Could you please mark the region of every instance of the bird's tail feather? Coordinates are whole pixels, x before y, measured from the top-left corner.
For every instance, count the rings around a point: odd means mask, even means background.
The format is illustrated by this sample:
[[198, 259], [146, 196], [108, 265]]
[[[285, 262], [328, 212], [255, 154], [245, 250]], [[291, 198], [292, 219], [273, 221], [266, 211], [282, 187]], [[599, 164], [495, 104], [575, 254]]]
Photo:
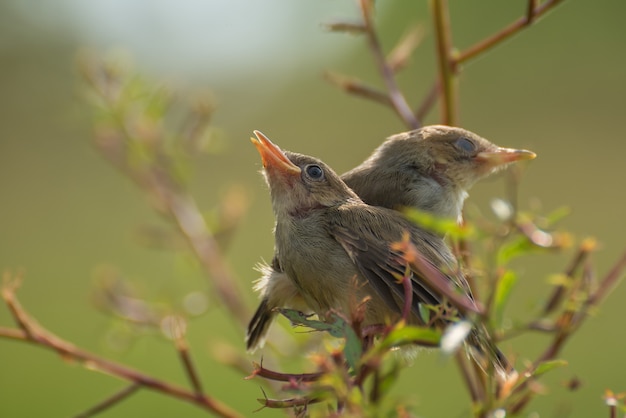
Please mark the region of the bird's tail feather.
[[247, 333], [245, 341], [247, 350], [250, 352], [254, 352], [257, 348], [261, 348], [264, 344], [268, 329], [276, 314], [274, 310], [269, 305], [267, 298], [263, 298], [252, 318], [248, 326]]

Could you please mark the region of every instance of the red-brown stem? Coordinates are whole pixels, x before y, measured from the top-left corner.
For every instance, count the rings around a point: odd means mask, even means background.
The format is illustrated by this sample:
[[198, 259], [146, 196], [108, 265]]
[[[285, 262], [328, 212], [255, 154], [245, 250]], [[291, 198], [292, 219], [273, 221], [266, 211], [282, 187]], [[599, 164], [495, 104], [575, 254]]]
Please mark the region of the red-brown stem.
[[407, 265], [407, 271], [402, 278], [402, 283], [404, 294], [404, 304], [402, 314], [402, 318], [408, 323], [410, 318], [412, 306], [413, 298], [413, 289], [410, 272], [410, 271]]
[[484, 393], [478, 383], [476, 377], [466, 359], [465, 354], [462, 350], [458, 350], [455, 354], [455, 359], [464, 381], [468, 390], [473, 403], [476, 404], [480, 402], [484, 399]]
[[484, 315], [485, 310], [484, 306], [477, 301], [472, 300], [468, 295], [460, 294], [451, 288], [450, 279], [434, 266], [417, 250], [413, 244], [407, 241], [403, 241], [395, 244], [395, 249], [401, 250], [413, 269], [421, 273], [423, 279], [426, 283], [440, 294], [447, 298], [449, 302], [463, 314], [473, 313]]
[[265, 407], [272, 408], [277, 408], [281, 409], [297, 407], [302, 406], [306, 406], [310, 404], [321, 402], [324, 399], [318, 398], [295, 398], [280, 400], [282, 399], [276, 399], [265, 398], [257, 400]]
[[359, 80], [358, 80], [327, 71], [324, 75], [328, 81], [336, 85], [348, 93], [368, 99], [393, 108], [392, 100], [388, 94], [375, 88], [365, 84]]
[[561, 3], [564, 0], [548, 0], [538, 6], [534, 7], [535, 2], [531, 0], [528, 8], [533, 7], [532, 14], [529, 9], [526, 14], [515, 21], [497, 33], [481, 41], [461, 52], [457, 54], [454, 60], [457, 65], [468, 61], [483, 53], [487, 50], [497, 45], [531, 24], [555, 6]]
[[34, 321], [21, 306], [14, 293], [14, 288], [10, 285], [5, 285], [2, 290], [2, 295], [14, 318], [23, 331], [14, 330], [6, 333], [0, 332], [0, 336], [30, 343], [55, 351], [64, 358], [69, 358], [83, 363], [86, 368], [110, 374], [142, 386], [191, 403], [204, 409], [208, 410], [221, 417], [240, 417], [238, 413], [219, 401], [206, 395], [199, 396], [194, 393], [170, 383], [160, 380], [128, 367], [103, 358], [81, 349], [46, 330]]
[[[556, 322], [561, 325], [552, 342], [548, 347], [533, 363], [533, 370], [543, 362], [555, 359], [569, 338], [577, 328], [581, 326], [587, 316], [589, 308], [602, 302], [614, 287], [621, 277], [626, 269], [626, 251], [620, 258], [604, 278], [595, 293], [589, 296], [583, 305], [577, 312], [566, 311], [561, 314], [561, 318]], [[511, 411], [520, 411], [531, 399], [532, 395], [526, 395], [519, 401], [512, 406]], [[524, 390], [532, 379], [528, 379], [516, 388], [515, 392], [520, 392]]]
[[457, 122], [457, 111], [458, 107], [457, 103], [456, 80], [456, 63], [452, 55], [452, 43], [449, 16], [448, 0], [430, 0], [435, 30], [440, 92], [442, 97], [441, 104], [441, 123], [447, 125], [454, 126]]
[[[574, 258], [564, 272], [565, 278], [566, 276], [570, 281], [576, 273], [576, 272], [587, 259], [594, 247], [586, 242], [584, 242], [580, 247]], [[560, 304], [563, 299], [567, 287], [566, 284], [558, 284], [555, 288], [544, 308], [544, 315], [553, 312]]]
[[369, 46], [372, 52], [376, 64], [386, 86], [393, 108], [408, 127], [412, 129], [416, 129], [420, 127], [420, 123], [415, 117], [403, 94], [401, 92], [396, 82], [394, 73], [392, 69], [388, 64], [373, 24], [372, 13], [372, 4], [371, 0], [360, 0], [360, 6]]
[[310, 382], [317, 381], [321, 377], [323, 373], [312, 373], [292, 374], [276, 372], [263, 367], [262, 364], [254, 363], [254, 370], [251, 376], [250, 375], [247, 379], [257, 376], [259, 376], [270, 380], [286, 382]]
[[[446, 93], [443, 89], [441, 82], [441, 69], [450, 66], [456, 71], [459, 70], [458, 66], [478, 56], [502, 42], [523, 29], [529, 26], [553, 7], [562, 2], [564, 0], [548, 0], [544, 4], [537, 6], [537, 0], [529, 0], [525, 16], [522, 17], [497, 33], [481, 41], [461, 52], [451, 56], [452, 47], [451, 40], [447, 48], [439, 43], [439, 39], [443, 39], [444, 33], [437, 32], [438, 38], [438, 56], [440, 68], [440, 77], [433, 85], [414, 114], [421, 125], [425, 117], [437, 100], [441, 92]], [[442, 107], [447, 106], [442, 115], [449, 113], [449, 106], [442, 102]]]
[[596, 305], [603, 301], [621, 278], [626, 268], [626, 252], [624, 252], [621, 257], [601, 282], [598, 288], [588, 299], [586, 305], [589, 307]]
[[535, 18], [535, 11], [537, 4], [537, 0], [529, 0], [528, 2], [526, 16], [526, 24], [528, 25], [532, 24], [532, 23]]
[[193, 363], [188, 348], [186, 341], [181, 338], [176, 341], [176, 346], [181, 360], [192, 387], [194, 390], [197, 396], [203, 396], [203, 391], [201, 382], [199, 376]]
[[113, 362], [81, 349], [51, 334], [46, 336], [36, 335], [31, 338], [25, 332], [17, 330], [6, 334], [0, 329], [0, 337], [5, 337], [29, 343], [55, 351], [65, 358], [69, 358], [83, 363], [89, 369], [107, 373], [138, 384], [145, 387], [193, 404], [223, 417], [239, 417], [239, 414], [220, 402], [206, 395], [199, 397], [194, 393], [175, 385], [150, 376], [126, 366]]
[[136, 392], [142, 386], [137, 383], [133, 383], [104, 400], [85, 411], [75, 416], [74, 418], [87, 418], [96, 415], [113, 406], [117, 403], [122, 401]]

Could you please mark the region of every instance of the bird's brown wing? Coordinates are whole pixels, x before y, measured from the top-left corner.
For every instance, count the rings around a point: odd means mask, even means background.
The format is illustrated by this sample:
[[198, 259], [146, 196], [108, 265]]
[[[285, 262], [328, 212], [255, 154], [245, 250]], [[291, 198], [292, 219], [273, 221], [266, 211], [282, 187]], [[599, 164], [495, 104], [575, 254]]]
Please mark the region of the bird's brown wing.
[[[405, 274], [407, 264], [401, 255], [391, 250], [390, 243], [379, 238], [367, 227], [367, 222], [361, 223], [359, 227], [359, 231], [355, 231], [339, 222], [332, 227], [331, 233], [344, 249], [356, 266], [360, 273], [390, 308], [399, 312], [401, 311], [397, 301], [404, 300], [405, 296], [404, 288], [397, 278]], [[419, 319], [419, 304], [436, 305], [441, 304], [441, 297], [422, 284], [418, 273], [410, 271], [413, 291], [412, 310]]]

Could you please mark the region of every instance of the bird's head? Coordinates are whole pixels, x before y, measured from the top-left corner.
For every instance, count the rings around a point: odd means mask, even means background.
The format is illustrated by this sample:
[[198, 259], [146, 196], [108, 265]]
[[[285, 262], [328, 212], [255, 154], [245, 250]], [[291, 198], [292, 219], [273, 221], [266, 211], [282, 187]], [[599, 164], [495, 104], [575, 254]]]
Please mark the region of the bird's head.
[[282, 214], [299, 217], [304, 216], [310, 211], [316, 209], [335, 206], [350, 200], [358, 200], [357, 195], [349, 188], [345, 184], [331, 168], [317, 158], [290, 152], [284, 152], [259, 131], [254, 131], [256, 138], [250, 139], [260, 153], [264, 169], [264, 175], [269, 186], [274, 210], [277, 215]]
[[401, 165], [417, 171], [422, 175], [427, 175], [443, 185], [454, 187], [460, 190], [467, 191], [476, 181], [505, 167], [512, 162], [532, 159], [536, 157], [535, 153], [526, 150], [499, 147], [474, 133], [461, 128], [438, 125], [424, 127], [420, 129], [392, 136], [380, 147], [379, 152], [387, 155], [386, 159], [391, 162], [392, 170], [398, 169]]

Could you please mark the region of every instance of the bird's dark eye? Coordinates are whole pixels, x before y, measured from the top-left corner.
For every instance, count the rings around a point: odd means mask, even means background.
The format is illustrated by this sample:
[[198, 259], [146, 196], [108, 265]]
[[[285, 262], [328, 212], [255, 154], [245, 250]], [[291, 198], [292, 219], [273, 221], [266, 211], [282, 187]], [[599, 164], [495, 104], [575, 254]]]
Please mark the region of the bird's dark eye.
[[313, 180], [320, 180], [324, 178], [324, 173], [323, 169], [319, 166], [314, 164], [312, 164], [305, 167], [305, 171], [309, 178]]
[[464, 137], [463, 137], [456, 140], [455, 145], [460, 149], [466, 152], [470, 153], [475, 151], [476, 147], [474, 143], [468, 139]]

